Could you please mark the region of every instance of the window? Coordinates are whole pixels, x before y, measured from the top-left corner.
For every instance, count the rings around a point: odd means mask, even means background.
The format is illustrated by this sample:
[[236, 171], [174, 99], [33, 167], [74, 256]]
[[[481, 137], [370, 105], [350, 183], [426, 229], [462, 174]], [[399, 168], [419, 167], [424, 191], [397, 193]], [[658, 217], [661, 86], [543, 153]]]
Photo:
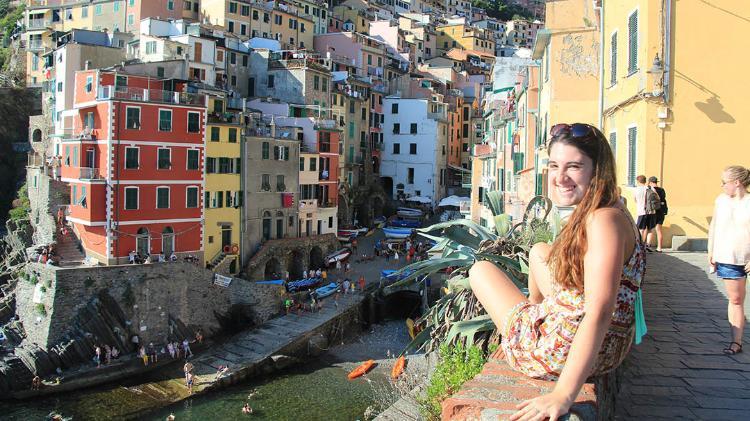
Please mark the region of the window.
[[[270, 19], [268, 13], [264, 13], [263, 22], [268, 23]], [[265, 35], [264, 37], [266, 37]]]
[[393, 155], [400, 154], [400, 144], [398, 143], [394, 143], [393, 146]]
[[268, 87], [270, 88], [274, 88], [274, 75], [268, 75]]
[[211, 127], [211, 135], [210, 140], [213, 142], [218, 142], [220, 139], [220, 128], [218, 127]]
[[129, 14], [127, 17], [127, 23], [129, 26], [133, 26], [134, 24], [134, 16], [133, 14]]
[[168, 0], [167, 3], [167, 9], [170, 10], [174, 10], [174, 0]]
[[138, 210], [138, 198], [139, 194], [138, 187], [124, 187], [125, 196], [125, 200], [124, 209], [127, 210]]
[[400, 123], [394, 123], [393, 126], [393, 133], [396, 134], [400, 134]]
[[88, 128], [89, 129], [93, 129], [95, 125], [95, 120], [94, 113], [89, 111], [86, 115], [84, 119], [84, 127]]
[[197, 187], [191, 186], [186, 188], [186, 208], [198, 208], [198, 196], [199, 188]]
[[188, 132], [191, 133], [199, 133], [200, 129], [200, 123], [199, 119], [200, 117], [200, 113], [196, 112], [188, 112]]
[[156, 192], [157, 199], [156, 208], [159, 209], [169, 209], [169, 187], [157, 187]]
[[125, 169], [139, 169], [139, 149], [135, 147], [125, 147]]
[[85, 91], [87, 92], [91, 92], [93, 87], [93, 77], [91, 76], [87, 76], [86, 79]]
[[286, 190], [286, 187], [284, 181], [284, 175], [277, 175], [277, 182], [276, 189], [277, 191], [282, 192]]
[[629, 127], [628, 130], [628, 171], [627, 176], [629, 186], [635, 186], [636, 173], [637, 143], [637, 127]]
[[408, 168], [407, 181], [408, 184], [414, 184], [414, 168]]
[[172, 110], [159, 110], [159, 131], [163, 131], [168, 132], [172, 130]]
[[165, 68], [160, 66], [157, 66], [157, 77], [164, 77], [165, 72]]
[[247, 34], [247, 25], [245, 24], [241, 24], [240, 27], [240, 35], [244, 35], [243, 36]]
[[228, 139], [229, 143], [236, 143], [237, 141], [237, 129], [235, 128], [229, 128], [228, 135]]
[[229, 13], [231, 13], [236, 14], [238, 9], [238, 4], [235, 2], [230, 2], [229, 5]]
[[416, 155], [417, 153], [417, 144], [415, 143], [410, 143], [410, 154], [412, 155]]
[[300, 24], [300, 32], [302, 33], [306, 32], [305, 25], [302, 21]]
[[216, 158], [211, 157], [207, 157], [206, 160], [206, 173], [207, 173], [211, 174], [216, 173], [217, 166], [216, 165]]
[[234, 32], [234, 22], [232, 21], [228, 21], [228, 31], [232, 33]]
[[155, 54], [156, 52], [156, 41], [147, 41], [145, 45], [145, 53], [148, 54]]
[[128, 3], [130, 7], [134, 7], [135, 5], [135, 0], [128, 0]]
[[82, 6], [81, 9], [81, 17], [84, 18], [88, 17], [88, 6]]
[[[244, 16], [249, 16], [250, 12], [250, 7], [247, 5], [242, 5], [241, 8], [241, 15]], [[253, 20], [258, 20], [258, 15], [257, 11], [253, 11]]]
[[281, 25], [283, 23], [283, 19], [281, 15], [274, 15], [274, 23], [277, 25]]
[[258, 20], [259, 18], [259, 14], [257, 10], [253, 10], [252, 15], [252, 19], [254, 20]]
[[417, 123], [411, 123], [410, 128], [410, 133], [413, 134], [417, 134]]
[[399, 104], [395, 103], [393, 103], [391, 107], [391, 113], [394, 114], [398, 114], [399, 106]]
[[233, 173], [232, 168], [232, 159], [227, 157], [220, 157], [219, 159], [218, 157], [219, 164], [218, 173], [221, 174], [229, 174]]
[[628, 73], [631, 74], [637, 71], [638, 62], [638, 11], [634, 11], [628, 18]]
[[611, 38], [611, 47], [610, 70], [610, 84], [614, 86], [617, 82], [617, 34], [615, 31]]
[[171, 169], [171, 150], [167, 148], [159, 148], [157, 155], [157, 169]]
[[233, 206], [233, 202], [232, 193], [231, 191], [225, 191], [225, 205], [228, 209], [229, 208]]
[[102, 14], [102, 8], [103, 10], [102, 4], [98, 4], [94, 6], [94, 15], [96, 15], [97, 16]]
[[247, 67], [248, 65], [248, 57], [247, 55], [243, 55], [242, 58], [242, 66]]
[[322, 80], [322, 90], [323, 92], [327, 92], [328, 90], [328, 80], [324, 77]]
[[261, 190], [265, 191], [269, 191], [271, 190], [270, 183], [270, 175], [268, 174], [262, 174], [261, 177]]
[[266, 160], [269, 159], [270, 154], [269, 151], [269, 142], [262, 142], [262, 159]]
[[136, 107], [126, 107], [126, 128], [129, 129], [136, 129], [134, 130], [140, 129], [140, 108]]
[[316, 158], [312, 157], [311, 156], [309, 163], [309, 170], [312, 171], [316, 171], [317, 169], [317, 162]]
[[304, 171], [305, 169], [305, 159], [301, 157], [300, 159], [299, 157], [299, 169], [300, 171]]
[[350, 114], [354, 114], [355, 110], [355, 102], [354, 100], [350, 100], [349, 107], [349, 112]]
[[313, 88], [314, 90], [318, 90], [319, 88], [319, 76], [315, 75], [314, 74], [313, 81]]
[[195, 149], [190, 149], [188, 150], [187, 151], [187, 170], [198, 170], [199, 168], [199, 157], [200, 155], [199, 150]]

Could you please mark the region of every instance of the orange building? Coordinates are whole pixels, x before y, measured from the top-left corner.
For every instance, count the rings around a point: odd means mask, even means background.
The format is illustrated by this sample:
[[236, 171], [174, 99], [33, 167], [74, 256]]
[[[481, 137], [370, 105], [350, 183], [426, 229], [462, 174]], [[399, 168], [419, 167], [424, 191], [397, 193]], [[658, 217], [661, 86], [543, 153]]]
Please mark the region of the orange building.
[[61, 139], [62, 167], [62, 181], [69, 183], [71, 202], [68, 218], [81, 241], [87, 255], [105, 264], [127, 263], [130, 252], [136, 251], [142, 256], [161, 253], [168, 257], [173, 253], [202, 257], [204, 130], [206, 116], [205, 96], [187, 93], [186, 82], [164, 79], [159, 79], [107, 70], [85, 70], [76, 72], [71, 134]]

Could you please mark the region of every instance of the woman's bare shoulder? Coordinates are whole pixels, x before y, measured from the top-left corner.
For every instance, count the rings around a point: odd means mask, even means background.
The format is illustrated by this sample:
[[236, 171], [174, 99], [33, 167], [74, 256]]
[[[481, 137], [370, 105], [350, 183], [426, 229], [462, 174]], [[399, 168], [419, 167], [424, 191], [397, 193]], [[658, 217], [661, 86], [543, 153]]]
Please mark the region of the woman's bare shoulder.
[[607, 207], [599, 208], [591, 212], [587, 219], [587, 231], [596, 230], [612, 231], [614, 227], [621, 234], [627, 234], [632, 232], [632, 223], [630, 218], [626, 214], [627, 210], [617, 206]]

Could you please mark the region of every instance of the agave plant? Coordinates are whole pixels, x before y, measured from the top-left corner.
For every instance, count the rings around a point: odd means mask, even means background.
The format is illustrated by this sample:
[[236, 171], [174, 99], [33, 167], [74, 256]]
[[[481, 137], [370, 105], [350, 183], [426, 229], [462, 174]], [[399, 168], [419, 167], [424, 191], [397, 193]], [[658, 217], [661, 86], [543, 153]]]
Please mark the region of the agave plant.
[[489, 261], [505, 272], [512, 281], [523, 291], [527, 291], [528, 257], [531, 246], [539, 241], [551, 242], [559, 230], [560, 222], [556, 212], [551, 212], [552, 205], [548, 198], [538, 196], [529, 202], [521, 222], [512, 225], [510, 216], [502, 213], [502, 192], [488, 192], [486, 200], [494, 215], [494, 228], [488, 228], [466, 219], [453, 220], [417, 230], [419, 235], [436, 242], [443, 249], [440, 257], [414, 263], [403, 268], [400, 272], [412, 271], [407, 277], [385, 288], [385, 294], [413, 282], [423, 282], [427, 277], [447, 268], [451, 268], [443, 295], [415, 324], [421, 331], [402, 353], [422, 349], [429, 353], [438, 350], [442, 343], [454, 345], [461, 341], [465, 346], [476, 345], [486, 351], [491, 344], [500, 342], [496, 327], [470, 289], [468, 274], [470, 267], [477, 261]]

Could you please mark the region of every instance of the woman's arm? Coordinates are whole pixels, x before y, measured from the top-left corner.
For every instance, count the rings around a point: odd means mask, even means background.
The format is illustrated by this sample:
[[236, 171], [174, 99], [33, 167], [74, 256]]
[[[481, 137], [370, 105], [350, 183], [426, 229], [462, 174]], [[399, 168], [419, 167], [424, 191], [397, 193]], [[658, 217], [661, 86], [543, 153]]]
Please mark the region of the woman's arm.
[[709, 227], [708, 240], [707, 250], [708, 260], [710, 265], [714, 265], [715, 263], [713, 260], [713, 246], [715, 230], [715, 224], [717, 212], [718, 202], [715, 202], [715, 204], [711, 220]]
[[626, 235], [634, 235], [629, 222], [626, 224], [621, 210], [608, 208], [595, 211], [587, 225], [587, 251], [584, 257], [584, 281], [585, 299], [584, 316], [575, 335], [566, 363], [560, 377], [551, 393], [522, 403], [512, 420], [542, 420], [548, 417], [551, 421], [567, 413], [596, 362], [605, 335], [610, 325], [622, 273]]

